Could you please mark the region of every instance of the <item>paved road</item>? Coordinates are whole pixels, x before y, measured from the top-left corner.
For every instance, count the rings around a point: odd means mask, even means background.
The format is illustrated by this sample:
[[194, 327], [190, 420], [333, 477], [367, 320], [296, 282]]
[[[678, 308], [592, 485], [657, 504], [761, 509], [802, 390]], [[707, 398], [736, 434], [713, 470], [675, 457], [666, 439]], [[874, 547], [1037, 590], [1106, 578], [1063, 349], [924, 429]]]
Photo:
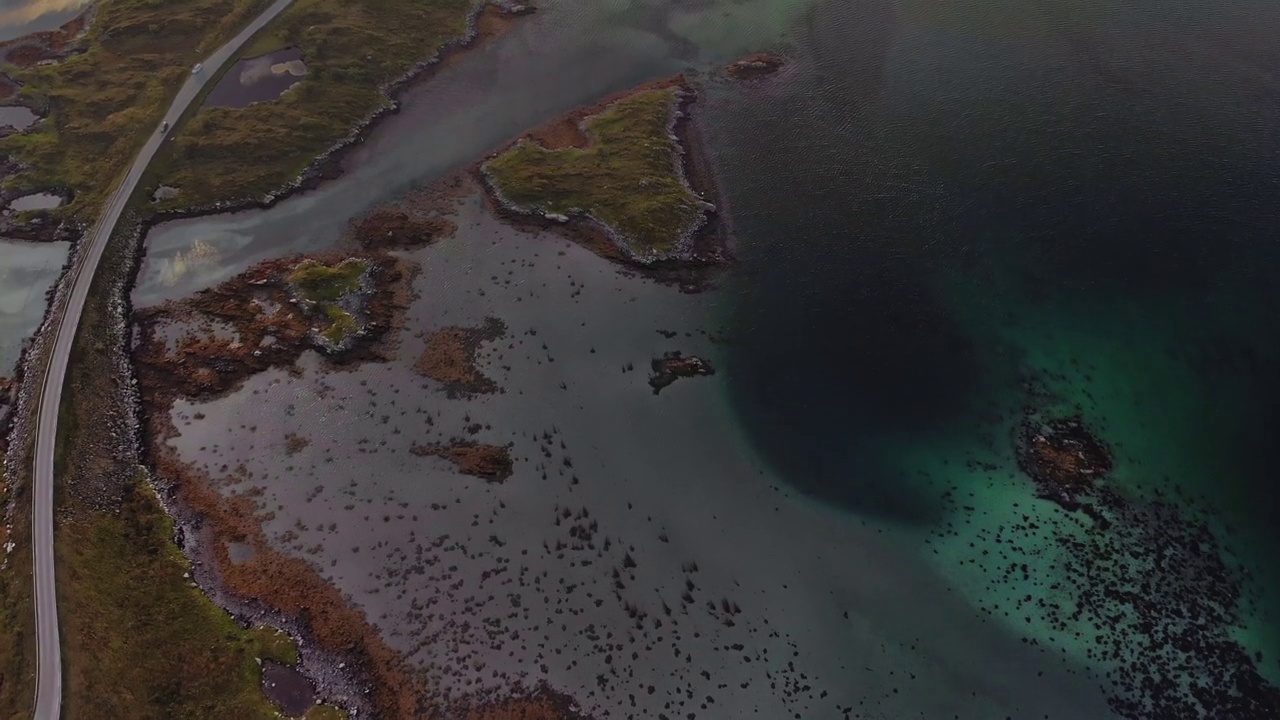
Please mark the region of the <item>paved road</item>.
[[[37, 683], [34, 712], [35, 720], [58, 720], [60, 713], [62, 672], [54, 577], [53, 516], [54, 463], [58, 415], [70, 352], [92, 279], [111, 235], [136, 187], [164, 140], [158, 129], [142, 149], [122, 182], [108, 201], [103, 215], [85, 238], [87, 245], [69, 274], [70, 296], [57, 328], [52, 356], [44, 378], [40, 399], [35, 449], [34, 488], [32, 511], [32, 531], [34, 587], [38, 649]], [[188, 77], [166, 114], [165, 120], [173, 125], [192, 103], [208, 79], [261, 28], [291, 4], [292, 0], [277, 0], [234, 38], [203, 61], [203, 71]]]

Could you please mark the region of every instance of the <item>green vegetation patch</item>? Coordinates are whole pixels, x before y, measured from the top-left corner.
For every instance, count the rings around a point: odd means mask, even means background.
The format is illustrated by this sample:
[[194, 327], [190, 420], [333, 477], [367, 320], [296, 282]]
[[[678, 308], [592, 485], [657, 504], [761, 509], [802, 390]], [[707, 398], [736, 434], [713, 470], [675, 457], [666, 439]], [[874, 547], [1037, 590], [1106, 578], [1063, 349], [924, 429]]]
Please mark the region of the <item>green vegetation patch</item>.
[[337, 264], [327, 264], [311, 260], [303, 261], [286, 277], [286, 281], [295, 288], [300, 298], [318, 306], [318, 310], [329, 321], [320, 336], [335, 346], [340, 346], [361, 328], [358, 319], [341, 304], [347, 297], [361, 289], [361, 278], [369, 269], [368, 261], [357, 258], [349, 258]]
[[360, 328], [356, 319], [347, 311], [336, 305], [328, 305], [324, 310], [330, 322], [329, 326], [322, 332], [324, 338], [335, 345], [340, 345]]
[[257, 658], [264, 660], [271, 660], [285, 665], [294, 666], [299, 662], [299, 649], [293, 638], [278, 629], [267, 626], [259, 626], [248, 631], [255, 644]]
[[64, 718], [130, 718], [134, 719], [209, 718], [276, 718], [279, 714], [262, 693], [259, 657], [297, 657], [279, 638], [268, 638], [262, 630], [244, 630], [188, 580], [190, 566], [173, 540], [173, 524], [139, 473], [130, 484], [119, 512], [87, 512], [58, 525], [58, 594], [68, 659]]
[[158, 182], [180, 188], [181, 194], [160, 207], [197, 206], [228, 199], [255, 199], [284, 187], [367, 117], [390, 103], [380, 88], [399, 79], [414, 66], [431, 58], [448, 42], [463, 38], [474, 0], [298, 0], [251, 42], [244, 56], [258, 55], [288, 46], [300, 48], [309, 71], [300, 84], [276, 100], [238, 108], [214, 107], [201, 109], [176, 136], [156, 175]]
[[368, 262], [353, 257], [334, 266], [312, 261], [303, 262], [287, 277], [287, 281], [298, 289], [303, 298], [312, 302], [336, 302], [346, 295], [359, 289], [361, 276], [368, 270]]
[[23, 69], [10, 66], [5, 71], [24, 84], [21, 95], [23, 102], [48, 109], [49, 117], [26, 131], [0, 139], [0, 152], [27, 167], [24, 171], [3, 181], [7, 189], [69, 188], [75, 194], [72, 203], [51, 212], [91, 222], [145, 140], [156, 128], [192, 65], [220, 46], [267, 4], [267, 0], [101, 0], [85, 40], [86, 51], [57, 63]]
[[676, 106], [676, 88], [666, 88], [635, 93], [610, 105], [600, 114], [584, 121], [582, 128], [592, 142], [585, 150], [572, 147], [550, 150], [531, 140], [521, 140], [512, 149], [487, 162], [483, 168], [497, 190], [520, 210], [564, 214], [586, 212], [608, 226], [629, 243], [634, 254], [641, 257], [671, 253], [680, 237], [695, 228], [701, 217], [700, 202], [677, 172], [678, 146], [668, 133]]

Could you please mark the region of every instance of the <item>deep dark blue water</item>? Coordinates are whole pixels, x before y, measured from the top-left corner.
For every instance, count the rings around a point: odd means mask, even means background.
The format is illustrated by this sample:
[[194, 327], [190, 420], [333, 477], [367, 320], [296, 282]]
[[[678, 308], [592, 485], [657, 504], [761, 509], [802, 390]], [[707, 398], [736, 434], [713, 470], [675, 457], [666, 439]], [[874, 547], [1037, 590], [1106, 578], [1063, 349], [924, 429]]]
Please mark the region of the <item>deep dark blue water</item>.
[[[1034, 498], [1034, 485], [1017, 467], [1015, 444], [1024, 410], [1080, 416], [1116, 456], [1107, 484], [1126, 499], [1120, 521], [1086, 535], [1100, 552], [1133, 552], [1164, 618], [1186, 611], [1194, 583], [1175, 576], [1207, 571], [1190, 557], [1153, 563], [1151, 546], [1182, 546], [1151, 527], [1210, 528], [1212, 539], [1185, 543], [1227, 563], [1243, 596], [1202, 618], [1208, 635], [1239, 644], [1266, 674], [1280, 649], [1279, 492], [1272, 460], [1280, 433], [1280, 249], [1280, 81], [1276, 10], [1255, 5], [985, 6], [828, 2], [807, 18], [788, 81], [718, 89], [714, 125], [743, 261], [728, 322], [735, 342], [726, 350], [735, 405], [754, 444], [800, 488], [827, 502], [917, 528], [945, 547], [964, 548], [993, 568], [992, 526], [1016, 523], [1029, 506], [1068, 528], [1046, 541], [1056, 547], [1079, 528], [1071, 512]], [[1086, 577], [1044, 557], [1044, 543], [1027, 541], [1010, 552], [1062, 585], [1053, 592], [1081, 602], [1133, 568], [1102, 567]], [[1162, 678], [1160, 620], [1144, 624], [1108, 621], [1117, 638], [1105, 645], [1140, 658]], [[1130, 711], [1224, 717], [1240, 712], [1207, 702]], [[1104, 669], [1117, 666], [1066, 632], [1057, 642]], [[1036, 615], [1022, 624], [1032, 638], [1053, 635], [1053, 619]], [[1154, 610], [1106, 591], [1118, 615]], [[974, 586], [973, 603], [998, 606], [1002, 591]]]

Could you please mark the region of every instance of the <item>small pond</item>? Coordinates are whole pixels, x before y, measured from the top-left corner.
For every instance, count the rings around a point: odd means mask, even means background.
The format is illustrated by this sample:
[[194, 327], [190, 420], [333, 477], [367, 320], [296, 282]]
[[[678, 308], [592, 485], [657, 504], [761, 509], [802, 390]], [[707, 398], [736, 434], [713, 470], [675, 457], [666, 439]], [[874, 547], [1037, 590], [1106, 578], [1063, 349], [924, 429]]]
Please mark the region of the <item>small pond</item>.
[[15, 211], [44, 210], [59, 207], [63, 202], [63, 198], [57, 194], [45, 192], [36, 192], [16, 198], [9, 203], [8, 207]]
[[22, 106], [4, 106], [0, 108], [0, 126], [6, 126], [11, 127], [17, 130], [22, 130], [28, 127], [40, 117], [30, 109]]
[[272, 53], [239, 61], [223, 76], [204, 102], [208, 107], [244, 107], [256, 102], [274, 100], [300, 80], [308, 72], [298, 48], [287, 48]]
[[263, 662], [263, 690], [267, 697], [288, 717], [300, 717], [315, 705], [315, 692], [310, 682], [294, 668], [268, 660]]

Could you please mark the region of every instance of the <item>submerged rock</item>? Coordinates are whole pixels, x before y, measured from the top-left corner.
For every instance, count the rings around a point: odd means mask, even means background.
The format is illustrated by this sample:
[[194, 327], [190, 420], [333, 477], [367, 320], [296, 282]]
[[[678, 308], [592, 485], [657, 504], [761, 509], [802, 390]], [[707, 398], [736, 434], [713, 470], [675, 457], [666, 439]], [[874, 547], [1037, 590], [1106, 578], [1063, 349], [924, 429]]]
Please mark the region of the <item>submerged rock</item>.
[[770, 53], [756, 53], [738, 60], [726, 66], [725, 71], [732, 78], [742, 80], [772, 74], [782, 67], [786, 61], [782, 56]]
[[656, 358], [651, 361], [651, 372], [649, 383], [655, 395], [660, 393], [660, 391], [680, 378], [713, 375], [716, 371], [709, 361], [696, 356], [685, 356], [679, 351], [667, 352], [660, 358]]

